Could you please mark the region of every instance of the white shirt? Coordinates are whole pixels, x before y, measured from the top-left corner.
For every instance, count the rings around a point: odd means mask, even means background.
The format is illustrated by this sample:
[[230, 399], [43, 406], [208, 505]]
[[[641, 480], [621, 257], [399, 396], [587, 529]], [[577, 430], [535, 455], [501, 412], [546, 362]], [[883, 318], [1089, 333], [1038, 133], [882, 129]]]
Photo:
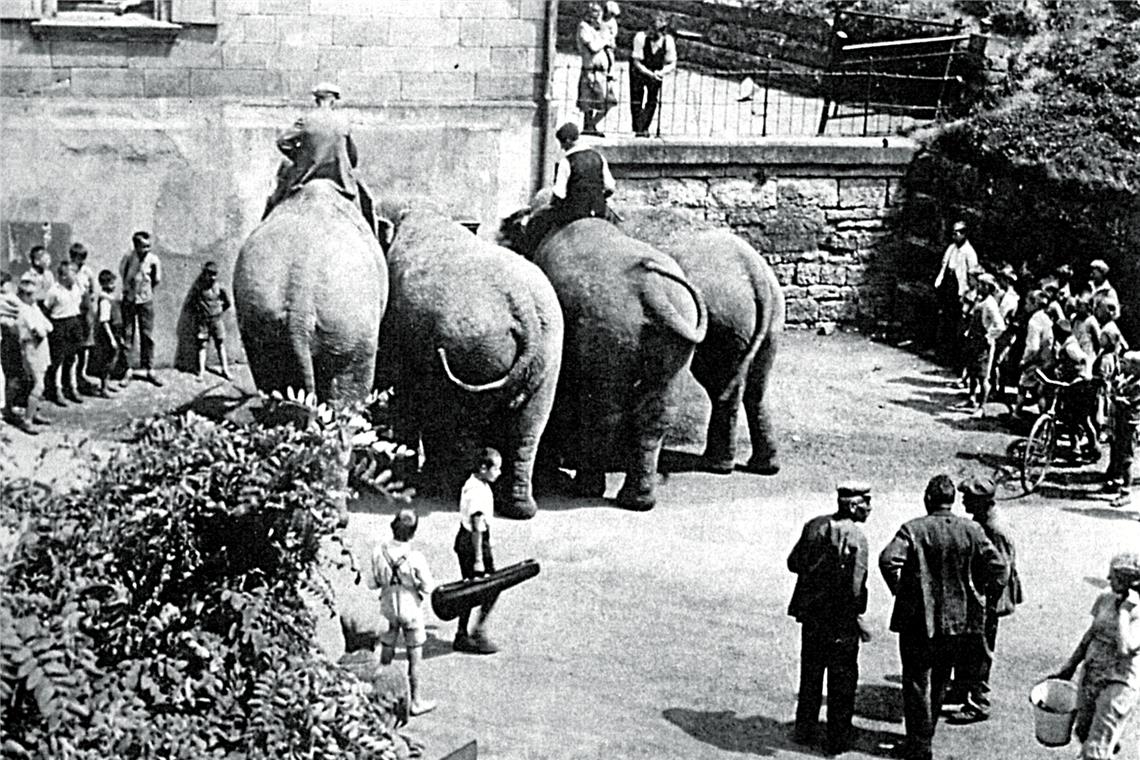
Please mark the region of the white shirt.
[[49, 289], [44, 300], [44, 305], [49, 311], [50, 319], [61, 319], [79, 316], [84, 293], [79, 283], [75, 282], [69, 287], [65, 287], [61, 282], [57, 281]]
[[[563, 158], [559, 162], [556, 168], [554, 183], [552, 189], [553, 194], [561, 199], [566, 199], [568, 180], [571, 173], [571, 166], [565, 157], [573, 153], [591, 149], [589, 145], [577, 144], [566, 151]], [[599, 153], [601, 159], [604, 188], [611, 193], [616, 190], [616, 183], [610, 171], [607, 160]]]
[[940, 285], [947, 268], [952, 269], [957, 280], [959, 296], [964, 295], [968, 288], [968, 274], [970, 269], [978, 267], [978, 256], [970, 243], [967, 239], [960, 247], [953, 242], [948, 246], [944, 254], [939, 274], [936, 279], [935, 288]]
[[1044, 367], [1049, 364], [1053, 354], [1053, 323], [1048, 314], [1043, 310], [1037, 310], [1028, 321], [1024, 352], [1021, 362], [1023, 366], [1039, 366]]
[[369, 588], [380, 590], [382, 613], [389, 619], [399, 616], [408, 616], [422, 607], [422, 602], [435, 589], [435, 583], [424, 555], [408, 542], [394, 540], [374, 548], [371, 560], [371, 571], [366, 580]]
[[484, 528], [489, 529], [493, 512], [493, 494], [489, 484], [472, 474], [463, 486], [460, 497], [459, 510], [461, 527], [473, 532], [472, 517], [477, 514], [482, 514]]
[[999, 305], [1000, 311], [1003, 318], [1007, 323], [1016, 315], [1020, 304], [1020, 297], [1014, 289], [1010, 286], [1003, 294], [1000, 300]]

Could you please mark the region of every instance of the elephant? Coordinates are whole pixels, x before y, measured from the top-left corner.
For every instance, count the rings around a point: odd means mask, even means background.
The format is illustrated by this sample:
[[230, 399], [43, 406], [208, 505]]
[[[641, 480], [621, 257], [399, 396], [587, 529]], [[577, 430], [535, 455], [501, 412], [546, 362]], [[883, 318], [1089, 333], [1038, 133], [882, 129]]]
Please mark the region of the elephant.
[[497, 512], [505, 517], [525, 519], [537, 513], [532, 484], [537, 449], [553, 405], [562, 357], [563, 318], [554, 289], [539, 268], [430, 209], [416, 208], [396, 213], [384, 209], [394, 234], [387, 255], [391, 292], [388, 311], [382, 324], [377, 369], [377, 387], [393, 387], [392, 408], [398, 438], [410, 443], [422, 438], [425, 455], [425, 479], [457, 495], [475, 454], [485, 445], [499, 449], [505, 465], [497, 487]]
[[696, 348], [691, 367], [695, 379], [706, 390], [712, 405], [702, 460], [707, 471], [730, 474], [735, 468], [735, 429], [742, 400], [753, 450], [742, 470], [772, 476], [780, 470], [765, 393], [785, 321], [785, 297], [775, 273], [763, 257], [746, 240], [726, 229], [706, 228], [672, 212], [648, 211], [627, 211], [625, 228], [635, 237], [659, 246], [661, 250], [673, 257], [704, 296], [708, 310], [709, 328], [705, 341]]
[[381, 322], [388, 298], [388, 271], [378, 239], [369, 230], [359, 210], [326, 179], [310, 181], [280, 203], [251, 233], [239, 251], [234, 272], [233, 291], [236, 314], [246, 356], [257, 388], [265, 392], [293, 387], [314, 394], [322, 402], [361, 400], [372, 391]]
[[563, 370], [541, 456], [545, 463], [559, 463], [576, 470], [574, 485], [578, 495], [603, 496], [606, 470], [622, 469], [626, 476], [617, 498], [618, 505], [635, 510], [650, 510], [656, 503], [656, 471], [666, 426], [666, 400], [708, 329], [704, 300], [673, 259], [624, 234], [611, 223], [598, 219], [581, 219], [552, 231], [531, 251], [525, 228], [529, 208], [504, 219], [499, 234], [513, 249], [532, 259], [551, 281], [562, 308], [566, 325], [563, 355]]

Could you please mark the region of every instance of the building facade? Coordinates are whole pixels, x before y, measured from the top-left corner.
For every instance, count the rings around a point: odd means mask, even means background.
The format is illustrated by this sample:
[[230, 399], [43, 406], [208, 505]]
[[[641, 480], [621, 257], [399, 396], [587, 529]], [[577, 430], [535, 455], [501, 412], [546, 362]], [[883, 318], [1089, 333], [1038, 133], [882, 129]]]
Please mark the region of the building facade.
[[442, 204], [456, 219], [491, 220], [523, 203], [542, 176], [548, 28], [554, 14], [552, 0], [154, 0], [147, 2], [69, 2], [65, 0], [0, 0], [0, 122], [4, 138], [0, 147], [0, 224], [6, 233], [0, 266], [19, 273], [29, 245], [45, 241], [58, 259], [75, 240], [87, 244], [94, 268], [116, 268], [135, 229], [151, 230], [167, 273], [157, 302], [160, 364], [173, 362], [186, 293], [205, 259], [218, 260], [226, 283], [239, 246], [260, 219], [280, 159], [275, 134], [311, 105], [310, 88], [320, 80], [338, 83], [361, 155], [359, 172], [378, 195], [425, 195]]

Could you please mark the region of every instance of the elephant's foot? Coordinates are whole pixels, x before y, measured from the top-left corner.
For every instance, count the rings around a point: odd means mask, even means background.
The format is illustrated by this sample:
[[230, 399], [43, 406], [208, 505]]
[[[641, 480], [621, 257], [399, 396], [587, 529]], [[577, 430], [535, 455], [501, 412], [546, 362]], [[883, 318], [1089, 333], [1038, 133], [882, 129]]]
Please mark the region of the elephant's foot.
[[618, 505], [626, 509], [634, 511], [649, 511], [655, 506], [656, 502], [655, 494], [651, 491], [648, 491], [635, 487], [628, 488], [624, 486], [619, 492], [616, 500]]
[[514, 499], [512, 500], [504, 500], [501, 504], [497, 504], [495, 508], [495, 514], [500, 517], [520, 520], [533, 518], [537, 511], [537, 505], [533, 499]]
[[775, 457], [761, 458], [752, 457], [742, 467], [743, 471], [759, 475], [772, 476], [778, 474], [780, 470], [780, 465]]
[[600, 498], [604, 495], [606, 487], [605, 476], [604, 471], [585, 471], [579, 470], [574, 479], [574, 492], [576, 496], [587, 498]]

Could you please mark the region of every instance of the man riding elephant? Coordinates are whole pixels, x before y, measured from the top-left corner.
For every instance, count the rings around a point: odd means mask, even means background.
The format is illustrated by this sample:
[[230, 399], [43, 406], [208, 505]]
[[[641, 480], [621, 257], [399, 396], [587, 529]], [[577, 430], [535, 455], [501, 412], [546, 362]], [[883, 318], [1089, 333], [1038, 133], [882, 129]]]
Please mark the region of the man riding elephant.
[[529, 219], [527, 233], [531, 248], [536, 248], [541, 239], [555, 229], [582, 218], [596, 218], [616, 221], [607, 206], [606, 199], [614, 193], [616, 185], [605, 157], [592, 148], [579, 142], [580, 131], [576, 124], [568, 122], [560, 126], [555, 134], [565, 156], [556, 164], [550, 206], [537, 212]]
[[367, 187], [353, 172], [358, 163], [358, 154], [346, 119], [333, 108], [341, 96], [339, 87], [324, 81], [315, 86], [313, 92], [316, 108], [301, 117], [277, 138], [277, 147], [286, 158], [279, 167], [277, 174], [277, 185], [267, 201], [263, 219], [285, 198], [297, 191], [307, 182], [319, 178], [331, 180], [341, 193], [359, 207], [370, 229], [376, 231], [372, 196]]

